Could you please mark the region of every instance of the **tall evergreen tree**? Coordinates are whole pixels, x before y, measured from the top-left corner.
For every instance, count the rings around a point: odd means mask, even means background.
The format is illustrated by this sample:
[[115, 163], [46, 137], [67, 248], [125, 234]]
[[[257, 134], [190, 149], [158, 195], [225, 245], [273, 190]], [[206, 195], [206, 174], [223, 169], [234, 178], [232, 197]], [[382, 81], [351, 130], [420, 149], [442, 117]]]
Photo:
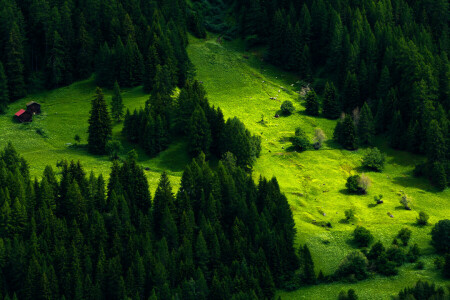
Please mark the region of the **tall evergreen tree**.
[[305, 109], [306, 114], [313, 116], [318, 116], [319, 114], [319, 103], [318, 98], [316, 94], [312, 89], [311, 91], [307, 93], [306, 97], [306, 101], [305, 105], [306, 111]]
[[336, 89], [333, 83], [327, 82], [325, 86], [325, 88], [323, 98], [323, 107], [322, 112], [324, 116], [325, 117], [329, 119], [337, 119], [339, 116], [340, 112], [338, 98]]
[[189, 152], [195, 157], [199, 155], [202, 152], [209, 155], [209, 149], [211, 145], [211, 132], [209, 124], [205, 116], [203, 109], [198, 105], [192, 115], [190, 122], [189, 139]]
[[105, 99], [103, 93], [101, 89], [97, 87], [95, 96], [91, 103], [91, 108], [89, 121], [88, 138], [88, 148], [91, 153], [96, 154], [105, 154], [105, 147], [107, 142], [110, 138], [112, 134], [111, 120], [110, 119]]
[[6, 72], [8, 80], [9, 88], [9, 93], [11, 100], [16, 100], [25, 96], [26, 94], [26, 89], [24, 75], [24, 61], [23, 42], [23, 38], [16, 23], [14, 23], [11, 30], [9, 34], [9, 39], [6, 45]]
[[360, 94], [358, 81], [356, 75], [351, 73], [348, 73], [345, 82], [343, 92], [343, 100], [346, 112], [350, 112], [354, 109], [360, 105]]
[[9, 96], [7, 80], [2, 63], [0, 61], [0, 114], [1, 114], [5, 113], [9, 103]]
[[360, 118], [358, 124], [358, 142], [362, 145], [372, 145], [373, 141], [373, 137], [375, 132], [373, 116], [370, 108], [366, 102], [363, 106], [360, 114]]
[[124, 107], [121, 94], [120, 88], [117, 81], [115, 81], [114, 86], [113, 94], [111, 102], [111, 111], [112, 117], [116, 122], [120, 122], [122, 119], [124, 115]]

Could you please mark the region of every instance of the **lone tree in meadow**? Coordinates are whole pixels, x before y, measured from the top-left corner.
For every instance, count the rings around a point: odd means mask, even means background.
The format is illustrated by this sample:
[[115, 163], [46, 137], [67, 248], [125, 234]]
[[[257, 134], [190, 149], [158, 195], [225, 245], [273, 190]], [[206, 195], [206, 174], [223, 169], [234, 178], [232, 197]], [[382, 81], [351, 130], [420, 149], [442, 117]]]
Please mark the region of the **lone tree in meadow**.
[[111, 104], [111, 109], [112, 117], [116, 122], [120, 122], [122, 119], [124, 115], [124, 107], [123, 103], [120, 89], [119, 85], [117, 81], [115, 81], [114, 86], [113, 94]]
[[107, 142], [110, 138], [112, 134], [112, 130], [111, 121], [108, 111], [106, 102], [101, 88], [97, 87], [95, 96], [91, 104], [92, 105], [90, 113], [88, 133], [88, 150], [93, 154], [104, 154], [106, 150], [105, 147]]
[[384, 166], [385, 158], [384, 154], [381, 153], [378, 148], [374, 147], [376, 148], [370, 149], [368, 151], [363, 158], [362, 163], [363, 167], [380, 172], [382, 171]]
[[283, 115], [288, 116], [292, 114], [295, 110], [295, 109], [291, 101], [286, 100], [286, 101], [283, 102], [280, 108]]
[[296, 134], [292, 137], [290, 137], [290, 142], [291, 140], [292, 145], [296, 151], [304, 151], [309, 147], [310, 143], [307, 137], [305, 132], [300, 128], [296, 128], [295, 133]]

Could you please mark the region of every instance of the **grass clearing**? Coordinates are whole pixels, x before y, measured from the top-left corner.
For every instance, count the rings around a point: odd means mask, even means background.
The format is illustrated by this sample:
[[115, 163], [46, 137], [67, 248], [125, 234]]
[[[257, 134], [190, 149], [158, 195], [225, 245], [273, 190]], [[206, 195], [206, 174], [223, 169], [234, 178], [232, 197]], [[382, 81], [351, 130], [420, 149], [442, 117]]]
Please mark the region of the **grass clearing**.
[[[298, 97], [299, 79], [263, 62], [258, 52], [245, 52], [241, 43], [237, 42], [219, 44], [213, 39], [205, 41], [192, 38], [187, 50], [197, 70], [197, 78], [204, 83], [210, 103], [221, 107], [226, 118], [236, 116], [244, 122], [248, 129], [262, 136], [262, 153], [254, 168], [254, 178], [276, 176], [291, 205], [298, 230], [298, 243], [308, 243], [316, 265], [316, 271], [322, 270], [326, 275], [334, 272], [342, 258], [354, 249], [350, 242], [352, 232], [357, 225], [366, 226], [372, 233], [376, 240], [380, 240], [387, 246], [402, 227], [407, 226], [413, 231], [411, 243], [417, 243], [425, 255], [422, 259], [426, 262], [425, 270], [416, 271], [411, 263], [402, 267], [399, 275], [392, 278], [378, 277], [354, 284], [340, 283], [303, 288], [292, 293], [280, 292], [281, 299], [335, 299], [342, 288], [354, 288], [362, 299], [388, 299], [406, 285], [413, 285], [419, 278], [439, 283], [445, 282], [433, 267], [433, 250], [429, 243], [431, 226], [417, 227], [414, 223], [419, 211], [426, 211], [430, 216], [430, 222], [434, 223], [450, 215], [449, 201], [450, 191], [438, 192], [425, 180], [414, 178], [412, 172], [415, 163], [422, 161], [423, 157], [390, 149], [380, 138], [376, 143], [377, 147], [387, 155], [384, 173], [367, 172], [373, 183], [367, 196], [347, 195], [344, 184], [349, 175], [363, 172], [360, 162], [367, 149], [349, 152], [338, 148], [331, 139], [336, 121], [306, 116], [303, 112], [304, 108]], [[285, 139], [294, 133], [295, 127], [301, 127], [312, 140], [316, 126], [323, 129], [329, 140], [321, 150], [313, 150], [300, 153], [285, 151], [290, 144]], [[284, 100], [292, 101], [297, 111], [289, 117], [274, 118]], [[406, 211], [399, 204], [402, 191], [412, 198], [412, 211]], [[356, 220], [350, 224], [343, 223], [344, 211], [350, 208], [355, 210]], [[373, 196], [383, 194], [384, 204], [373, 206]], [[330, 221], [333, 227], [329, 229], [315, 225]], [[264, 114], [265, 124], [258, 123]], [[244, 53], [249, 59], [244, 58]]]
[[[330, 140], [336, 122], [324, 119], [305, 116], [296, 92], [300, 87], [298, 78], [262, 62], [258, 51], [250, 53], [244, 52], [241, 42], [232, 42], [221, 45], [212, 40], [203, 41], [192, 38], [187, 50], [197, 70], [197, 78], [204, 83], [210, 103], [221, 107], [226, 117], [238, 116], [252, 132], [262, 136], [262, 153], [254, 168], [254, 178], [276, 176], [291, 205], [298, 232], [298, 244], [309, 243], [317, 271], [322, 270], [326, 274], [333, 273], [342, 258], [354, 249], [349, 241], [356, 224], [366, 227], [387, 246], [400, 229], [405, 226], [413, 230], [411, 243], [418, 243], [424, 254], [425, 270], [417, 271], [411, 263], [402, 267], [399, 275], [392, 278], [378, 277], [354, 284], [340, 283], [307, 287], [294, 292], [278, 292], [282, 299], [335, 299], [341, 289], [354, 288], [361, 299], [388, 299], [407, 285], [412, 285], [420, 278], [441, 284], [446, 283], [435, 270], [433, 264], [433, 250], [429, 244], [431, 226], [416, 227], [414, 223], [419, 211], [426, 211], [430, 216], [431, 224], [450, 216], [450, 189], [439, 193], [424, 180], [411, 177], [415, 162], [423, 161], [423, 157], [390, 149], [379, 139], [376, 145], [388, 156], [384, 173], [367, 172], [373, 183], [368, 195], [362, 196], [348, 195], [345, 190], [346, 178], [351, 174], [361, 172], [361, 161], [366, 149], [351, 152], [339, 149], [331, 140], [326, 141], [324, 147], [318, 151], [313, 150], [300, 153], [285, 151], [290, 146], [286, 138], [293, 134], [296, 127], [303, 128], [312, 141], [315, 127], [321, 127]], [[0, 116], [0, 147], [4, 146], [6, 142], [13, 141], [15, 147], [29, 162], [32, 176], [40, 176], [46, 164], [54, 166], [59, 159], [80, 160], [87, 172], [109, 174], [111, 163], [106, 156], [92, 156], [82, 147], [75, 148], [67, 145], [74, 142], [75, 133], [81, 136], [82, 144], [86, 144], [90, 101], [94, 95], [95, 85], [91, 79], [62, 88], [33, 95], [12, 104], [5, 115]], [[190, 160], [185, 150], [186, 144], [178, 139], [169, 148], [154, 158], [148, 157], [142, 150], [138, 150], [140, 164], [146, 168], [151, 191], [155, 190], [160, 173], [166, 169], [174, 187], [178, 188], [183, 168]], [[36, 116], [32, 124], [18, 124], [11, 119], [15, 112], [32, 100], [42, 104], [42, 115]], [[140, 87], [123, 91], [124, 105], [131, 110], [143, 106], [148, 97]], [[274, 118], [284, 100], [293, 101], [296, 111], [292, 116]], [[412, 212], [402, 209], [399, 203], [401, 191], [412, 198]], [[345, 209], [355, 208], [356, 220], [350, 224], [342, 223]], [[114, 124], [114, 137], [121, 139], [126, 151], [134, 147], [120, 137], [122, 124]], [[372, 207], [373, 196], [383, 194], [384, 204]], [[313, 223], [330, 222], [333, 227], [329, 230]], [[105, 91], [107, 102], [111, 102], [111, 91]], [[259, 122], [264, 114], [265, 125]], [[388, 211], [395, 217], [389, 218]], [[250, 59], [243, 58], [245, 53]]]

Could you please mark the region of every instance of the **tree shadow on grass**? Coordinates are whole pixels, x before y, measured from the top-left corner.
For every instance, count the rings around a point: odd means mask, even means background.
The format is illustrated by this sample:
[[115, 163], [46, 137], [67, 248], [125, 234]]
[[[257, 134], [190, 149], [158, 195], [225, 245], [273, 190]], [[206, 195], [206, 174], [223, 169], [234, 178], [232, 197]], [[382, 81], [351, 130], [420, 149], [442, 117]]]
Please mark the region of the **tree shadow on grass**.
[[377, 206], [377, 204], [373, 203], [369, 204], [368, 203], [368, 208], [373, 208]]
[[351, 193], [347, 190], [349, 189], [343, 189], [339, 190], [339, 192], [340, 193], [347, 196], [353, 195], [355, 195]]
[[399, 176], [395, 177], [392, 179], [392, 183], [408, 188], [417, 188], [427, 192], [436, 193], [438, 193], [438, 190], [430, 185], [424, 178], [417, 178], [413, 177], [412, 172], [405, 173], [406, 176]]

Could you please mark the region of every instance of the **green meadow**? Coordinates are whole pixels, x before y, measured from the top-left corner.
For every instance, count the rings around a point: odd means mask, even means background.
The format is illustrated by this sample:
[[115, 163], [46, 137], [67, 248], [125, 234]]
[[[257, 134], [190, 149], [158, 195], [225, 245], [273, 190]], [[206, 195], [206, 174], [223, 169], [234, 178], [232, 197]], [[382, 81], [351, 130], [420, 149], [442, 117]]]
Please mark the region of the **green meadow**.
[[[203, 82], [210, 102], [223, 110], [225, 117], [238, 116], [251, 131], [262, 136], [262, 152], [254, 167], [254, 178], [276, 176], [282, 189], [288, 197], [297, 227], [299, 244], [308, 243], [318, 272], [322, 270], [326, 275], [334, 272], [342, 258], [355, 248], [351, 242], [351, 234], [356, 225], [363, 225], [371, 231], [375, 238], [388, 246], [401, 228], [408, 227], [413, 231], [411, 243], [418, 243], [424, 255], [421, 259], [425, 262], [425, 269], [420, 271], [414, 269], [414, 264], [408, 264], [401, 268], [399, 275], [391, 278], [378, 277], [355, 284], [342, 283], [307, 287], [294, 292], [280, 292], [281, 299], [335, 299], [341, 289], [354, 288], [361, 299], [388, 299], [402, 288], [421, 279], [443, 284], [444, 280], [437, 274], [433, 264], [433, 250], [429, 243], [431, 226], [417, 227], [415, 221], [419, 211], [426, 211], [430, 216], [431, 224], [450, 216], [450, 191], [438, 192], [426, 181], [412, 177], [412, 173], [415, 163], [420, 162], [425, 158], [390, 149], [380, 138], [376, 144], [386, 155], [386, 165], [383, 173], [367, 172], [373, 183], [366, 196], [347, 195], [345, 187], [348, 175], [365, 172], [361, 167], [361, 160], [367, 149], [362, 149], [352, 152], [340, 149], [331, 139], [336, 121], [305, 116], [303, 104], [299, 99], [300, 82], [296, 77], [264, 63], [260, 51], [245, 52], [242, 44], [235, 42], [220, 45], [213, 39], [206, 41], [192, 39], [188, 50], [190, 57], [197, 69], [197, 78]], [[287, 138], [293, 135], [296, 127], [300, 127], [313, 139], [315, 127], [323, 129], [329, 139], [321, 150], [312, 150], [301, 153], [289, 152]], [[297, 111], [291, 116], [275, 118], [283, 100], [293, 101]], [[412, 211], [405, 211], [399, 202], [401, 193], [406, 193], [412, 200]], [[355, 210], [356, 220], [349, 224], [343, 223], [344, 211], [350, 208]], [[384, 204], [374, 206], [373, 196], [383, 194]], [[332, 228], [321, 227], [328, 222], [332, 223]], [[265, 122], [261, 123], [262, 115]]]
[[[357, 283], [334, 283], [302, 288], [294, 292], [278, 292], [281, 299], [335, 299], [341, 289], [354, 288], [361, 299], [388, 299], [402, 288], [413, 284], [419, 279], [432, 281], [441, 284], [447, 284], [435, 270], [433, 250], [429, 243], [431, 226], [417, 227], [414, 222], [420, 210], [428, 213], [432, 224], [450, 216], [450, 189], [440, 193], [426, 181], [411, 176], [415, 163], [420, 162], [425, 158], [389, 149], [380, 137], [376, 144], [386, 155], [386, 165], [383, 173], [367, 172], [373, 183], [367, 195], [361, 196], [348, 195], [345, 189], [346, 178], [352, 174], [365, 172], [361, 167], [361, 160], [366, 148], [351, 152], [340, 149], [331, 139], [336, 121], [309, 117], [303, 114], [304, 107], [297, 93], [301, 87], [299, 79], [264, 62], [260, 51], [245, 52], [241, 42], [218, 44], [214, 38], [205, 41], [191, 38], [188, 52], [195, 67], [197, 79], [202, 81], [211, 104], [221, 107], [226, 118], [236, 116], [242, 120], [250, 131], [262, 136], [262, 152], [254, 167], [254, 178], [276, 176], [291, 205], [298, 232], [298, 244], [307, 243], [310, 247], [317, 271], [322, 270], [325, 275], [333, 273], [343, 257], [355, 248], [351, 242], [351, 234], [356, 225], [363, 225], [371, 231], [376, 240], [381, 240], [387, 247], [401, 228], [408, 227], [413, 231], [411, 243], [417, 243], [423, 252], [424, 270], [415, 270], [413, 264], [407, 264], [400, 269], [399, 275], [389, 278], [379, 276]], [[107, 156], [91, 156], [85, 148], [90, 104], [96, 86], [91, 79], [62, 88], [31, 95], [10, 105], [7, 114], [0, 117], [0, 145], [12, 141], [17, 150], [27, 159], [33, 176], [40, 176], [46, 164], [55, 167], [57, 160], [80, 160], [87, 172], [108, 174], [111, 164]], [[155, 158], [151, 158], [138, 148], [139, 162], [147, 171], [151, 192], [155, 190], [160, 173], [166, 169], [174, 187], [178, 186], [183, 168], [190, 160], [185, 150], [185, 142], [176, 139], [170, 147]], [[299, 153], [286, 151], [289, 146], [287, 138], [293, 134], [296, 127], [304, 129], [312, 141], [315, 128], [323, 129], [328, 138], [323, 148]], [[43, 113], [30, 124], [19, 124], [13, 121], [13, 114], [31, 100], [41, 103]], [[124, 105], [131, 110], [143, 106], [148, 97], [140, 87], [123, 91]], [[292, 116], [275, 118], [283, 100], [292, 100], [297, 111]], [[412, 211], [403, 210], [399, 202], [401, 193], [406, 193], [412, 200]], [[133, 147], [120, 137], [122, 123], [114, 124], [114, 137], [122, 140], [126, 151]], [[356, 220], [349, 224], [343, 222], [345, 209], [355, 209]], [[384, 204], [374, 206], [373, 196], [383, 194]], [[76, 133], [82, 138], [81, 145], [73, 146]], [[111, 101], [111, 91], [105, 91], [107, 101]], [[332, 228], [320, 226], [330, 221]]]

